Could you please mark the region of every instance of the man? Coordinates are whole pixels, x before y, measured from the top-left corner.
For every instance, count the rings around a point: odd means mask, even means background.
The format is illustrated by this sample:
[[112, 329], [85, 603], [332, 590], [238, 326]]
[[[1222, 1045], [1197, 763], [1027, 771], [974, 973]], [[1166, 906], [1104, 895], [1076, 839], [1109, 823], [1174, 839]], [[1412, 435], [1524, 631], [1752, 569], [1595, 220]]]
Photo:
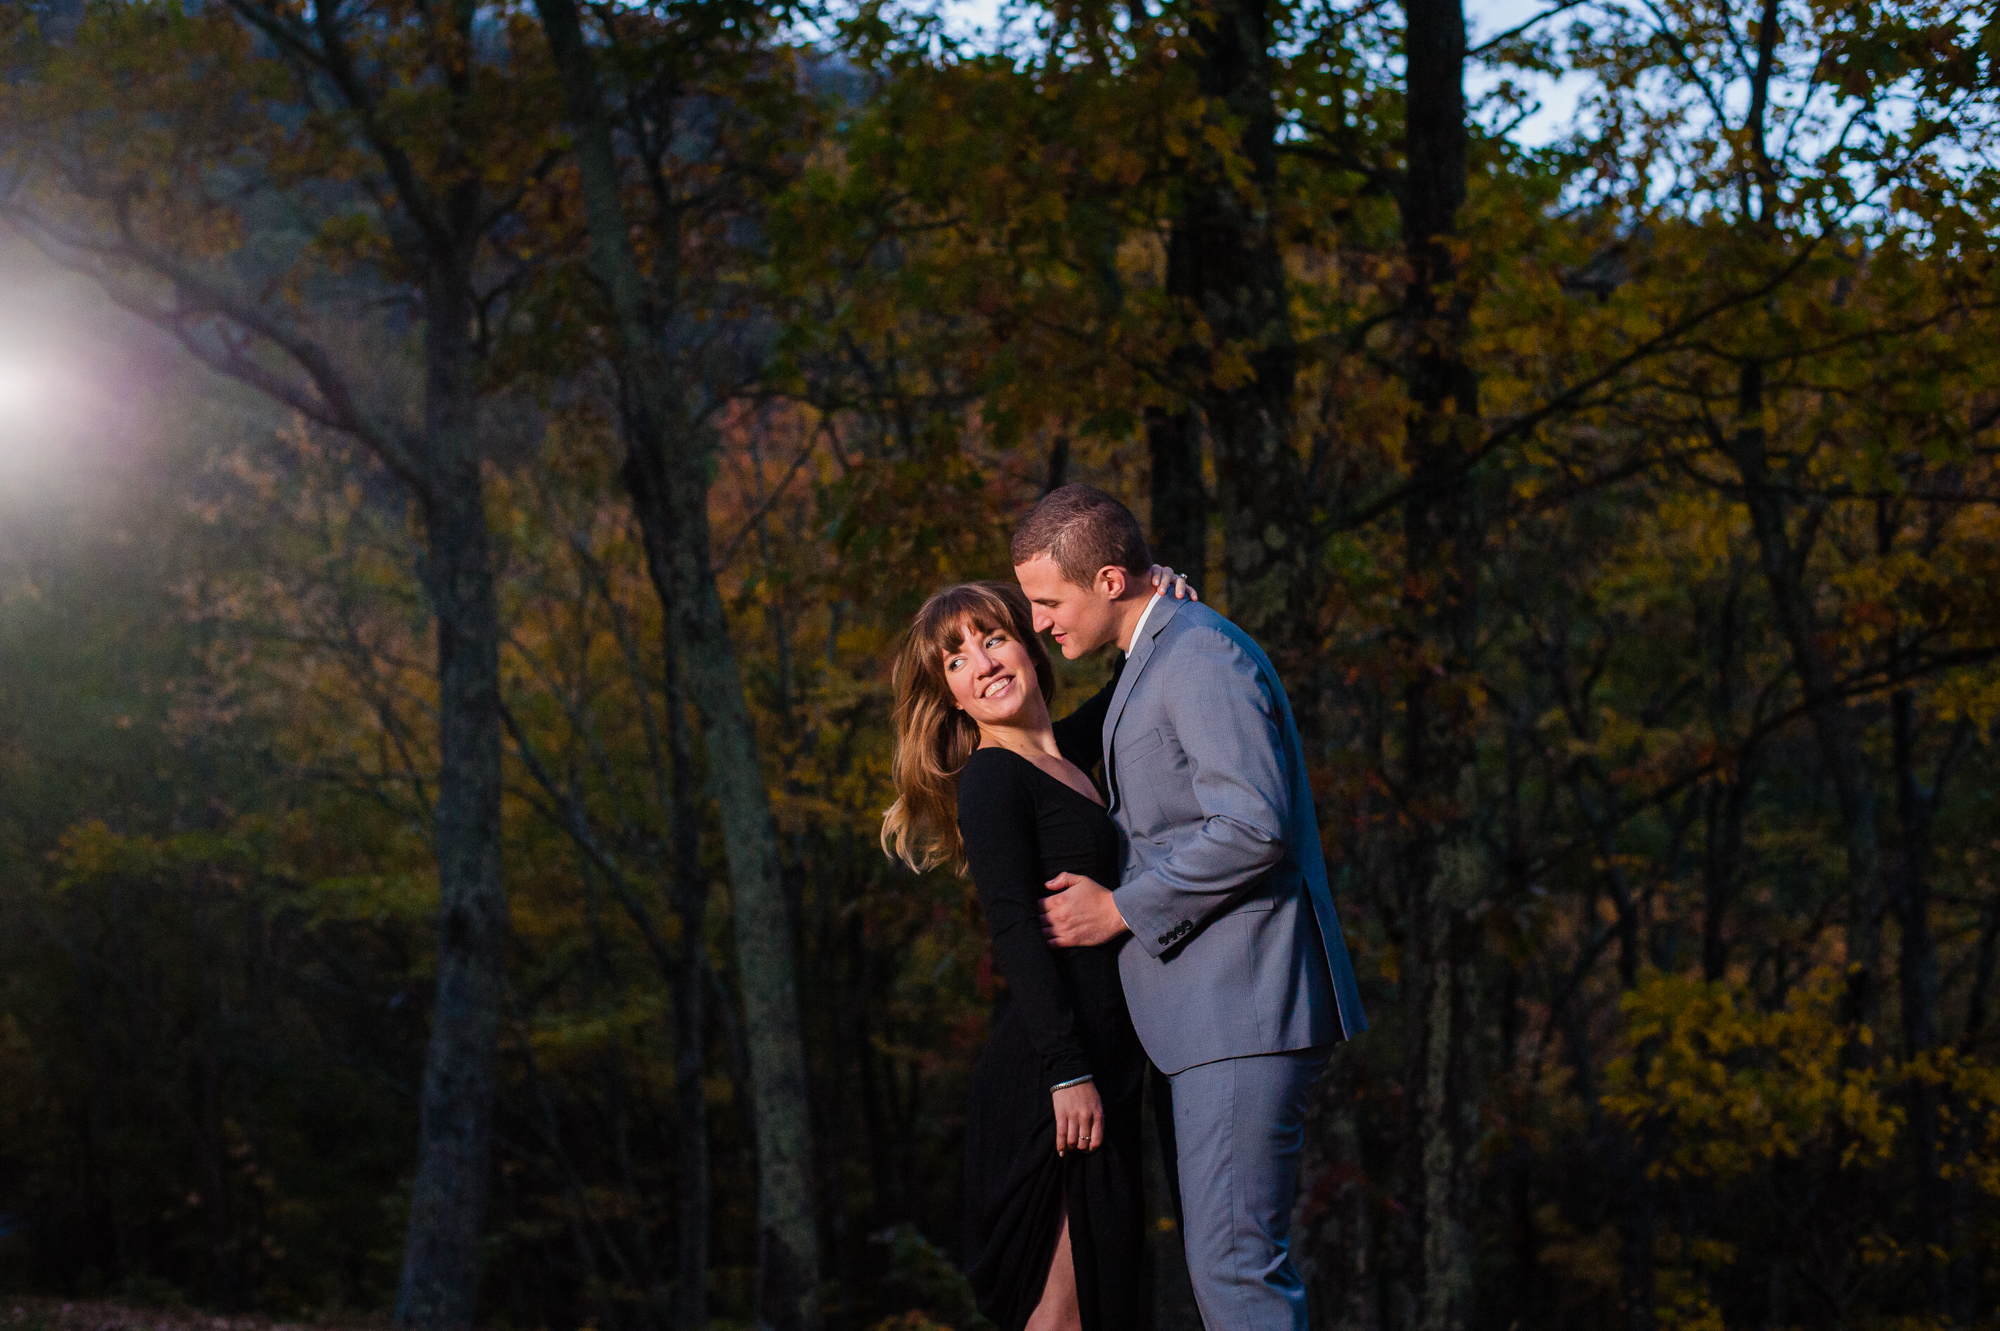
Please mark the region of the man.
[[1152, 561], [1137, 521], [1119, 501], [1086, 485], [1069, 485], [1047, 494], [1013, 535], [1015, 576], [1035, 608], [1037, 631], [1049, 631], [1070, 660], [1114, 643], [1127, 654], [1104, 724], [1105, 777], [1124, 853], [1116, 892], [1077, 874], [1059, 875], [1044, 906], [1045, 932], [1057, 946], [1090, 946], [1132, 935], [1120, 952], [1121, 975], [1133, 1020], [1147, 1053], [1171, 1085], [1171, 1122], [1163, 1122], [1194, 1291], [1208, 1331], [1306, 1331], [1305, 1289], [1289, 1257], [1289, 1229], [1308, 1091], [1325, 1066], [1332, 1043], [1365, 1030], [1366, 1022], [1328, 886], [1301, 743], [1286, 695], [1267, 656], [1251, 638], [1205, 605], [1155, 596], [1145, 574]]

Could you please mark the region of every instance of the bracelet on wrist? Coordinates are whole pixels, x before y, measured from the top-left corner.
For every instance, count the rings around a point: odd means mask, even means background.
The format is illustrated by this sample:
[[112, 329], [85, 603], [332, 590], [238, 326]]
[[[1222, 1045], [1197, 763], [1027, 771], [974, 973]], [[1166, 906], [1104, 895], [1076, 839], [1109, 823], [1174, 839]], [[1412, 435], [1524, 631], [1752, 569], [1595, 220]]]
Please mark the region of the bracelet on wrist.
[[1094, 1076], [1087, 1074], [1076, 1078], [1056, 1084], [1050, 1088], [1052, 1092], [1094, 1082]]

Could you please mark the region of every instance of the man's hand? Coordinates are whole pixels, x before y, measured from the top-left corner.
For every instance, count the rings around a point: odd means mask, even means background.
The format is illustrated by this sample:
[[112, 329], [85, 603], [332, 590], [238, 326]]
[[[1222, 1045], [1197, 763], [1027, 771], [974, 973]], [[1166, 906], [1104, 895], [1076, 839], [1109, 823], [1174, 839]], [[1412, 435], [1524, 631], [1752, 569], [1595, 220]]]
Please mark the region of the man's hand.
[[1112, 892], [1088, 877], [1065, 872], [1048, 881], [1046, 885], [1051, 893], [1042, 903], [1044, 933], [1051, 946], [1064, 947], [1093, 946], [1112, 941], [1128, 931], [1128, 926], [1116, 906]]

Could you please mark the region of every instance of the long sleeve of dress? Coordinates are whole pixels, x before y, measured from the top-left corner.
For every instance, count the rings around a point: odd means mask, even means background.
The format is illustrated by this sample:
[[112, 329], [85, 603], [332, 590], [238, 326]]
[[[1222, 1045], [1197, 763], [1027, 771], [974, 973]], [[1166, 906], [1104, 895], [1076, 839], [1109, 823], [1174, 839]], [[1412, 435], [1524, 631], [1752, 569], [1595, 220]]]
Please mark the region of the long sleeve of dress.
[[975, 751], [959, 776], [958, 819], [971, 873], [977, 887], [992, 940], [995, 958], [1008, 982], [1013, 1003], [1024, 1012], [1049, 1087], [1091, 1074], [1093, 1070], [1076, 1036], [1071, 995], [1042, 932], [1041, 901], [1046, 894], [1039, 869], [1036, 810], [1024, 759], [997, 751]]
[[1053, 725], [1058, 748], [1064, 757], [1086, 774], [1094, 773], [1102, 758], [1103, 726], [1123, 668], [1124, 657], [1121, 653], [1107, 683], [1095, 694]]

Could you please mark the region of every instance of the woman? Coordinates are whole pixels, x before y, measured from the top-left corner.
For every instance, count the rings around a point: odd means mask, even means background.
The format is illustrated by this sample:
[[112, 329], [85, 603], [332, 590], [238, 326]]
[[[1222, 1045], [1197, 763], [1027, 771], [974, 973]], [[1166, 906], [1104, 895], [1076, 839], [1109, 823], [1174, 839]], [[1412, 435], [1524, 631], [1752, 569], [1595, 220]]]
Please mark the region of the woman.
[[[944, 862], [971, 873], [1011, 999], [975, 1072], [966, 1141], [967, 1271], [981, 1311], [1003, 1331], [1123, 1331], [1137, 1326], [1142, 1252], [1139, 1113], [1145, 1061], [1125, 1007], [1115, 945], [1054, 950], [1045, 943], [1039, 906], [1046, 882], [1065, 870], [1115, 883], [1119, 862], [1118, 836], [1086, 769], [1096, 764], [1111, 685], [1060, 723], [1049, 720], [1054, 675], [1024, 594], [1013, 584], [973, 582], [939, 592], [920, 611], [896, 666], [896, 802], [884, 819], [883, 846], [919, 870]], [[1189, 594], [1170, 570], [1155, 568], [1154, 584]]]

